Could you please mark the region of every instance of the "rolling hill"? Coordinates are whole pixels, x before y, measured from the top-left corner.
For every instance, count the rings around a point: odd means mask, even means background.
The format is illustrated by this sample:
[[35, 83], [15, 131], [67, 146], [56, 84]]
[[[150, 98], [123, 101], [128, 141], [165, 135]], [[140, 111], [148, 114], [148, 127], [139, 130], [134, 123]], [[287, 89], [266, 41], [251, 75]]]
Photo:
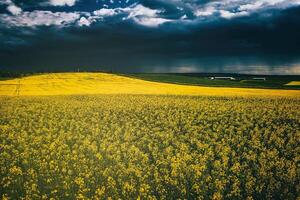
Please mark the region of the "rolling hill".
[[223, 96], [264, 96], [268, 97], [273, 96], [300, 97], [300, 91], [294, 90], [259, 89], [243, 88], [215, 87], [206, 87], [165, 83], [147, 81], [113, 74], [103, 73], [54, 73], [50, 74], [46, 74], [36, 75], [8, 80], [4, 80], [0, 82], [0, 95], [15, 96], [29, 96], [52, 95], [65, 95], [88, 94], [138, 94], [161, 95], [188, 95]]

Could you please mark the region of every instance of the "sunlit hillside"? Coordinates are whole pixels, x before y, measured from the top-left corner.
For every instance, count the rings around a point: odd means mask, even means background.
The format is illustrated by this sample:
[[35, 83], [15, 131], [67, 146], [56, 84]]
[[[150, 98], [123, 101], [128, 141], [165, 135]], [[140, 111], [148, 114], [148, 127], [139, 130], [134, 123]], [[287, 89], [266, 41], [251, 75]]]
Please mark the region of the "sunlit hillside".
[[36, 75], [23, 78], [8, 80], [4, 81], [0, 81], [0, 95], [19, 96], [38, 95], [62, 95], [85, 94], [152, 94], [159, 95], [157, 94], [172, 95], [198, 95], [221, 96], [265, 96], [269, 97], [271, 96], [300, 97], [300, 91], [292, 90], [277, 90], [230, 88], [188, 86], [164, 83], [159, 83], [135, 79], [112, 74], [100, 73], [59, 73], [55, 74], [48, 74]]
[[293, 81], [289, 83], [286, 85], [293, 86], [299, 86], [300, 85], [300, 81]]

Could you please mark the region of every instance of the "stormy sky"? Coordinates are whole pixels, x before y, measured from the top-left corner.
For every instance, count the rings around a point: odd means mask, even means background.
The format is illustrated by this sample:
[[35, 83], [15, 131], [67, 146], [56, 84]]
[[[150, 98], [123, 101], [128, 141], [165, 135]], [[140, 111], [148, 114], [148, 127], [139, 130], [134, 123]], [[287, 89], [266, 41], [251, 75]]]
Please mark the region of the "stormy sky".
[[219, 72], [265, 74], [300, 74], [300, 0], [0, 0], [0, 70], [50, 71], [90, 70], [107, 70], [117, 72]]

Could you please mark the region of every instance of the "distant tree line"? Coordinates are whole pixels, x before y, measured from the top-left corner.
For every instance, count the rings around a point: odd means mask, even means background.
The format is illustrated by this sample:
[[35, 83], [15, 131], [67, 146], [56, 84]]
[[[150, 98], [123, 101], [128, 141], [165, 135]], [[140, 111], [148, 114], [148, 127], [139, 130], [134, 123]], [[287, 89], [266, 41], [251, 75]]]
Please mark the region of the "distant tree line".
[[77, 69], [73, 71], [61, 71], [57, 70], [45, 71], [46, 70], [40, 71], [0, 71], [0, 78], [19, 78], [28, 76], [32, 75], [48, 73], [56, 73], [73, 72], [81, 72], [98, 73], [115, 73], [111, 70], [80, 70], [80, 68]]
[[23, 73], [25, 72], [16, 72], [0, 71], [0, 77], [3, 78], [17, 78], [27, 76], [33, 74], [35, 74], [30, 72]]

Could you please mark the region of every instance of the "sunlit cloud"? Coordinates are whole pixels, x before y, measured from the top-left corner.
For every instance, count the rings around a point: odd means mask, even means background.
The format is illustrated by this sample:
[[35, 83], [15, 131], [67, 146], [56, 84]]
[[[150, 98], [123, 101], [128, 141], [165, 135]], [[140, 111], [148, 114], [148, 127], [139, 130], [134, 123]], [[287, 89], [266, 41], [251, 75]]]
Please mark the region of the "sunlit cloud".
[[[89, 12], [77, 11], [69, 11], [59, 12], [43, 10], [36, 10], [23, 12], [22, 8], [13, 3], [11, 0], [1, 0], [0, 4], [7, 5], [7, 9], [11, 15], [5, 14], [0, 14], [0, 21], [8, 26], [42, 26], [57, 25], [62, 27], [71, 25], [84, 26], [90, 26], [95, 23], [102, 23], [107, 18], [115, 16], [121, 21], [126, 21], [130, 20], [142, 26], [157, 27], [168, 22], [173, 22], [180, 23], [188, 21], [196, 21], [200, 22], [204, 19], [209, 20], [227, 19], [228, 20], [240, 17], [246, 17], [258, 12], [268, 12], [268, 10], [281, 10], [300, 5], [300, 0], [235, 0], [213, 1], [206, 3], [200, 3], [193, 1], [164, 1], [170, 5], [174, 4], [178, 11], [182, 13], [178, 18], [170, 17], [166, 14], [168, 8], [151, 8], [140, 3], [128, 4], [128, 6], [122, 7], [110, 7], [109, 4], [113, 5], [117, 2], [112, 1], [107, 4], [103, 4], [103, 7]], [[50, 0], [47, 5], [58, 6], [75, 6], [78, 1], [74, 0]], [[192, 12], [195, 18], [190, 18], [187, 12]], [[44, 19], [35, 18], [33, 17], [41, 17]]]
[[57, 6], [74, 6], [77, 0], [50, 0], [49, 3], [50, 5]]
[[53, 25], [58, 26], [64, 26], [69, 25], [74, 22], [80, 18], [80, 14], [75, 12], [74, 13], [62, 12], [41, 11], [37, 11], [27, 12], [28, 11], [17, 14], [19, 15], [14, 15], [2, 14], [1, 17], [1, 21], [5, 23], [9, 26], [26, 27], [45, 26], [49, 26]]

